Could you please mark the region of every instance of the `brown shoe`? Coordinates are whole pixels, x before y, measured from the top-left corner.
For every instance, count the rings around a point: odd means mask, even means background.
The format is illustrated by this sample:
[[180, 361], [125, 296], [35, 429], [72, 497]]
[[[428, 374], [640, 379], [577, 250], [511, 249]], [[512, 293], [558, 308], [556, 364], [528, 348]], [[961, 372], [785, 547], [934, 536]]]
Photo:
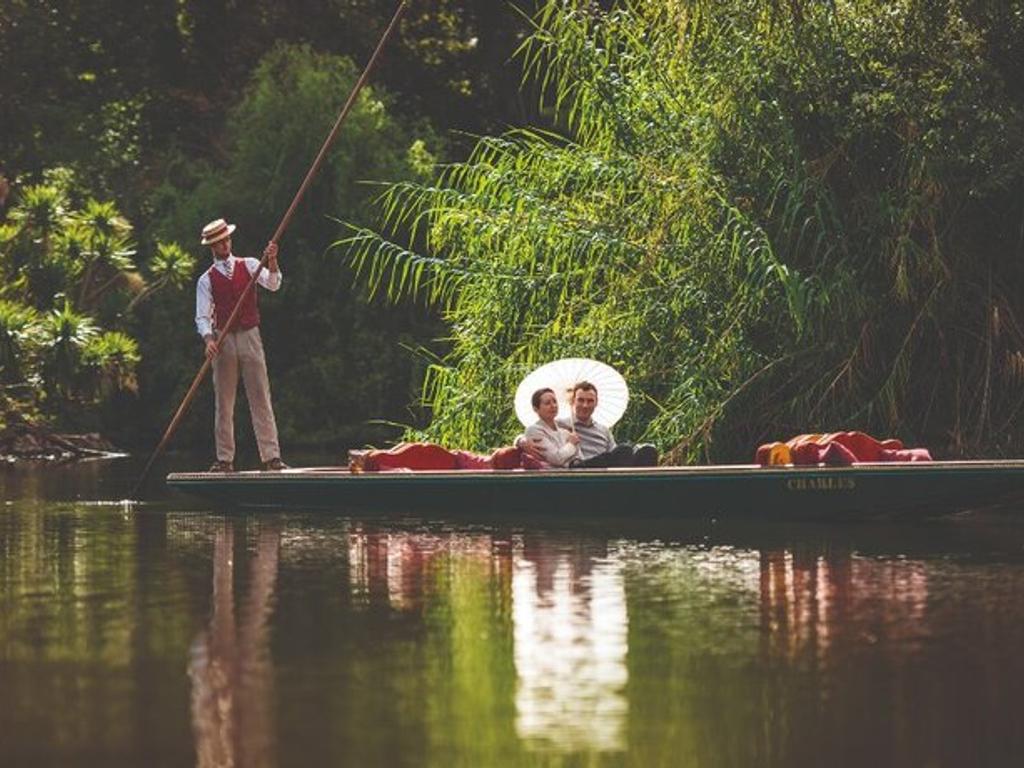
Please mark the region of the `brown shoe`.
[[290, 468], [278, 456], [263, 463], [263, 471], [279, 471]]
[[229, 461], [224, 461], [216, 460], [209, 469], [208, 472], [215, 473], [230, 473], [234, 472], [233, 463]]

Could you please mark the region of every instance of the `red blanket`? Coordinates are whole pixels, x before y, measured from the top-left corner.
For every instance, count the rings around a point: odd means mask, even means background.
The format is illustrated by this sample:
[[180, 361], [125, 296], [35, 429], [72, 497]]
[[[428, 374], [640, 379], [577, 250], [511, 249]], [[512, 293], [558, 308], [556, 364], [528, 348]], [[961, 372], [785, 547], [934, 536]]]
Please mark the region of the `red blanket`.
[[431, 470], [468, 470], [537, 469], [540, 465], [517, 448], [505, 447], [497, 449], [488, 456], [461, 450], [450, 450], [436, 444], [424, 443], [403, 443], [389, 450], [371, 450], [360, 454], [358, 465], [352, 468], [358, 471]]
[[763, 466], [792, 464], [797, 465], [810, 465], [823, 464], [833, 466], [844, 466], [862, 462], [886, 462], [931, 461], [932, 457], [926, 448], [905, 448], [902, 442], [897, 439], [879, 440], [865, 433], [856, 431], [822, 434], [809, 434], [797, 436], [785, 442], [766, 443], [757, 449], [755, 461]]

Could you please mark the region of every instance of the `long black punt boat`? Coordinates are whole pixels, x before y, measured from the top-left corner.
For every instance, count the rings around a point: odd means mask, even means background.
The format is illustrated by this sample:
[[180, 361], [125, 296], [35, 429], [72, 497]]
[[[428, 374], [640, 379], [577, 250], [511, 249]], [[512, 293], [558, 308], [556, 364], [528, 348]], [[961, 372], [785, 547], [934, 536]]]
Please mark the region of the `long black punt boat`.
[[259, 508], [358, 508], [385, 511], [449, 510], [514, 512], [551, 518], [601, 514], [648, 516], [783, 516], [797, 518], [873, 517], [904, 513], [932, 515], [1018, 502], [1024, 510], [1024, 460], [857, 464], [844, 467], [811, 466], [781, 467], [738, 465], [526, 471], [402, 471], [353, 473], [342, 467], [295, 468], [278, 472], [175, 473], [168, 476], [167, 485], [219, 505]]

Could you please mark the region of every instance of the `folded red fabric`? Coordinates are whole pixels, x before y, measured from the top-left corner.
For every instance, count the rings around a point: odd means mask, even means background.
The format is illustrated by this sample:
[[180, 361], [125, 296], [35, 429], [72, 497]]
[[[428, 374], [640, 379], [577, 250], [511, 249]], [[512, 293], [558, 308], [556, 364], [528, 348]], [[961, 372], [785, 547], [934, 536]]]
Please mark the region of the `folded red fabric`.
[[370, 450], [362, 457], [360, 470], [368, 472], [406, 470], [480, 470], [529, 468], [527, 459], [517, 447], [501, 447], [488, 456], [461, 450], [450, 450], [436, 444], [424, 443], [404, 443], [389, 450]]
[[879, 440], [863, 432], [850, 431], [836, 433], [799, 435], [783, 443], [775, 442], [764, 444], [757, 449], [756, 462], [762, 466], [775, 465], [814, 465], [845, 466], [865, 462], [922, 461], [933, 460], [926, 448], [906, 449], [899, 439]]
[[458, 468], [458, 460], [455, 453], [435, 444], [423, 443], [404, 443], [389, 450], [374, 450], [367, 453], [363, 461], [363, 471], [388, 471], [398, 469], [427, 470], [453, 470]]
[[456, 468], [462, 470], [490, 470], [515, 469], [521, 467], [521, 450], [514, 447], [503, 447], [496, 449], [491, 455], [486, 456], [461, 450], [454, 451], [456, 458]]
[[910, 449], [894, 450], [883, 450], [879, 459], [881, 461], [915, 462], [924, 461], [932, 461], [933, 459], [927, 448], [911, 448]]

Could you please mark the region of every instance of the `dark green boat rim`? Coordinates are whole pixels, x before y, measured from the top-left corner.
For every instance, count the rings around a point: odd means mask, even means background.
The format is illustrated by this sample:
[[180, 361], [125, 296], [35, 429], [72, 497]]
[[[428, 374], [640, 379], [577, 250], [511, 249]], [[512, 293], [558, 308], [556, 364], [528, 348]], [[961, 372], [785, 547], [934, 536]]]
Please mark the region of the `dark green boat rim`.
[[169, 487], [216, 502], [248, 507], [373, 506], [401, 504], [404, 508], [449, 507], [463, 502], [489, 508], [513, 507], [535, 501], [578, 502], [590, 512], [642, 505], [670, 514], [693, 514], [723, 512], [775, 512], [872, 513], [901, 508], [940, 512], [988, 505], [1024, 494], [1024, 460], [1003, 460], [860, 464], [849, 466], [762, 467], [755, 465], [729, 465], [529, 471], [437, 471], [352, 473], [345, 467], [308, 467], [275, 472], [247, 471], [232, 473], [173, 473], [166, 478]]

